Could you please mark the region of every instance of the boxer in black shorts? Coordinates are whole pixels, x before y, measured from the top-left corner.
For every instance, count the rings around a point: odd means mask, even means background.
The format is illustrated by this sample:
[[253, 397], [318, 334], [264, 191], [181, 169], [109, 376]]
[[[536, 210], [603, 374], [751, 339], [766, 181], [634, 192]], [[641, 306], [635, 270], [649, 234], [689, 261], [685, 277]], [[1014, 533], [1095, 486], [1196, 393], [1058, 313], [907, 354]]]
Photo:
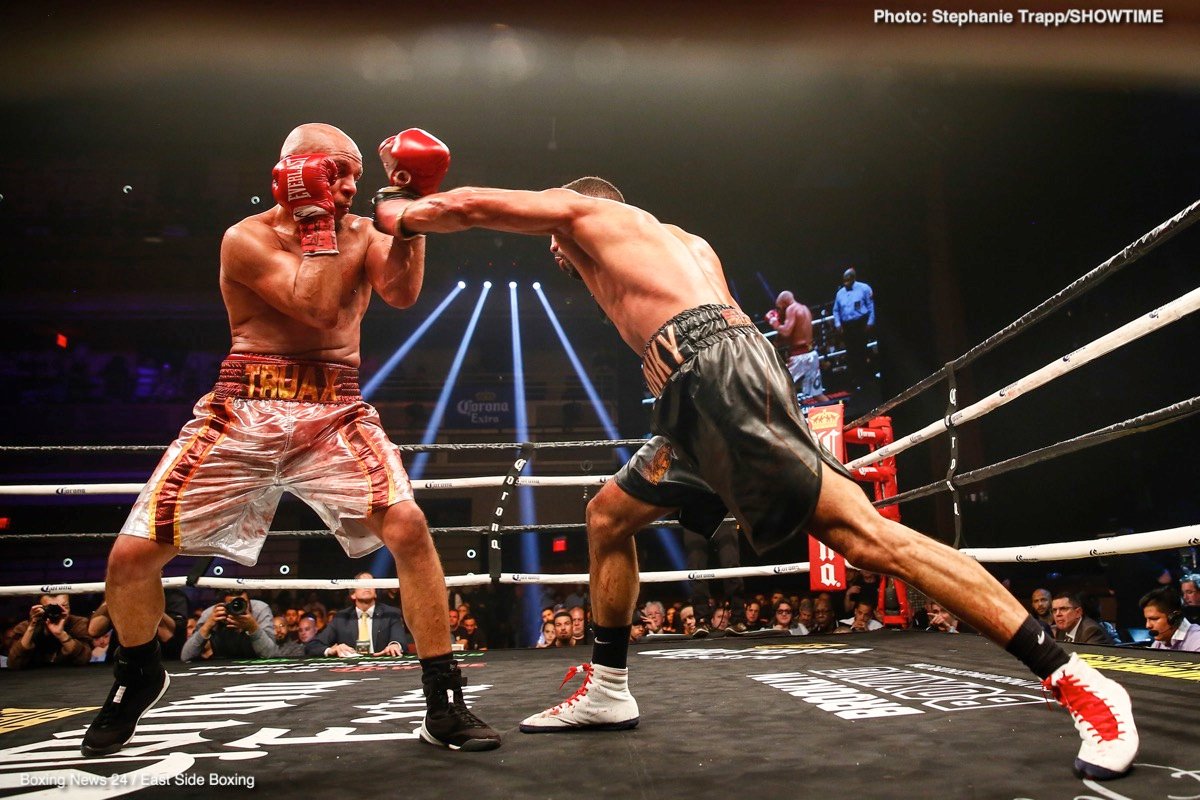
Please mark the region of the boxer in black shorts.
[[[1025, 663], [1071, 714], [1083, 742], [1073, 765], [1078, 773], [1103, 780], [1127, 773], [1139, 744], [1126, 690], [1072, 654], [1069, 658], [1014, 597], [974, 560], [877, 513], [860, 488], [823, 458], [799, 415], [790, 377], [770, 346], [752, 327], [729, 293], [718, 257], [704, 240], [626, 203], [615, 186], [599, 178], [582, 178], [564, 187], [537, 192], [468, 188], [430, 195], [406, 205], [396, 219], [394, 233], [398, 238], [479, 228], [551, 237], [551, 252], [560, 270], [582, 280], [629, 347], [643, 355], [643, 372], [656, 401], [652, 429], [668, 439], [687, 469], [694, 471], [726, 504], [759, 550], [787, 542], [803, 528], [861, 568], [892, 575], [921, 590]], [[640, 709], [628, 689], [627, 642], [638, 593], [635, 532], [672, 509], [651, 505], [609, 481], [588, 505], [587, 518], [595, 640], [592, 663], [580, 666], [584, 684], [569, 699], [522, 721], [521, 730], [529, 733], [630, 728], [638, 723]]]

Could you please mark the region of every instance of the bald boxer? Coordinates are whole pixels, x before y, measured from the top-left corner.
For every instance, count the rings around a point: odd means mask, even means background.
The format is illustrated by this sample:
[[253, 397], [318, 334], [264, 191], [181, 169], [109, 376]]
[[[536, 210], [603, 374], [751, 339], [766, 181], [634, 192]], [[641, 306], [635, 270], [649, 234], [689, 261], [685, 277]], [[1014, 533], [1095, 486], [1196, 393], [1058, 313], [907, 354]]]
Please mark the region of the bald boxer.
[[820, 402], [827, 402], [820, 371], [820, 357], [813, 347], [813, 323], [811, 311], [808, 307], [796, 301], [792, 292], [784, 291], [777, 296], [775, 312], [767, 314], [767, 321], [777, 333], [776, 346], [785, 358], [787, 368], [801, 396]]
[[[349, 213], [364, 167], [359, 149], [343, 131], [324, 123], [297, 126], [286, 138], [273, 173], [274, 208], [244, 219], [227, 230], [221, 246], [220, 286], [230, 321], [232, 345], [214, 390], [195, 404], [194, 416], [168, 450], [138, 498], [109, 556], [106, 589], [109, 612], [122, 643], [112, 691], [81, 741], [86, 756], [113, 754], [132, 738], [141, 716], [161, 698], [169, 683], [154, 634], [164, 603], [160, 569], [177, 554], [222, 556], [243, 564], [255, 564], [282, 492], [290, 491], [315, 510], [352, 558], [387, 546], [395, 558], [402, 598], [422, 665], [427, 712], [419, 732], [423, 740], [456, 749], [487, 750], [500, 745], [499, 735], [467, 710], [462, 697], [463, 678], [451, 657], [443, 571], [423, 514], [416, 504], [397, 448], [388, 440], [375, 410], [359, 396], [360, 325], [374, 292], [392, 307], [407, 308], [417, 300], [424, 277], [424, 243], [379, 232], [371, 219]], [[384, 141], [379, 151], [390, 185], [379, 193], [379, 216], [387, 219], [396, 197], [413, 198], [436, 190], [450, 163], [446, 146], [425, 131], [412, 128]]]
[[[1123, 688], [1075, 656], [1068, 656], [1012, 596], [973, 559], [878, 514], [861, 490], [816, 444], [801, 416], [790, 378], [770, 345], [730, 296], [718, 257], [704, 240], [626, 203], [616, 187], [600, 178], [582, 178], [563, 187], [538, 192], [469, 188], [430, 195], [407, 205], [396, 219], [397, 236], [455, 232], [477, 227], [550, 237], [550, 252], [560, 270], [583, 281], [626, 343], [643, 358], [643, 374], [655, 400], [652, 428], [668, 440], [675, 454], [730, 508], [757, 551], [777, 546], [807, 530], [861, 568], [893, 575], [916, 587], [1021, 659], [1072, 714], [1083, 740], [1075, 769], [1095, 778], [1114, 778], [1127, 772], [1139, 745], [1129, 699]], [[634, 532], [664, 511], [632, 498], [614, 482], [608, 482], [587, 507], [587, 519], [595, 640], [592, 664], [583, 665], [584, 684], [571, 699], [522, 721], [521, 730], [532, 733], [634, 727], [640, 710], [628, 689], [625, 650], [639, 588]]]

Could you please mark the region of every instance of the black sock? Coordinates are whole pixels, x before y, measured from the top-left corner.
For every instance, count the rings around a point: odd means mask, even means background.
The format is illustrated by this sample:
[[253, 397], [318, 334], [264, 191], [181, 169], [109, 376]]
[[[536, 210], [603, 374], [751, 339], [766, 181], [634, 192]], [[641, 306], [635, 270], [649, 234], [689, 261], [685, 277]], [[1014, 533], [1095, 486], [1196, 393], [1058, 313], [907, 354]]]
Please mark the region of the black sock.
[[454, 664], [451, 652], [446, 654], [426, 659], [424, 658], [418, 660], [425, 674], [440, 672], [449, 672]]
[[614, 668], [621, 669], [627, 668], [627, 654], [631, 625], [612, 627], [606, 627], [595, 625], [592, 663]]
[[161, 648], [157, 638], [153, 638], [149, 641], [139, 646], [121, 646], [118, 660], [137, 668], [152, 667], [158, 665], [161, 661]]
[[1030, 616], [1022, 624], [1004, 649], [1020, 660], [1040, 678], [1044, 680], [1060, 667], [1068, 662], [1069, 656], [1045, 629], [1042, 624]]

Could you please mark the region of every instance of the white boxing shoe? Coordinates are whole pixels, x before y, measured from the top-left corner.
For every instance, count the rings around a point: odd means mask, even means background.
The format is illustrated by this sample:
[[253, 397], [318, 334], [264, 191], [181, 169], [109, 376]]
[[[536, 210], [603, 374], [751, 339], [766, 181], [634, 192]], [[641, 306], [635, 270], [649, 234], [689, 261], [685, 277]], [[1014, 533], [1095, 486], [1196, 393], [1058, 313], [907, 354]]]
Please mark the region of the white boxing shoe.
[[564, 678], [562, 685], [581, 672], [584, 676], [583, 683], [570, 698], [551, 708], [527, 718], [520, 723], [520, 731], [527, 733], [542, 733], [580, 731], [623, 730], [635, 727], [640, 719], [638, 707], [628, 688], [628, 670], [590, 664], [584, 664], [570, 668]]
[[1078, 775], [1100, 780], [1118, 778], [1127, 773], [1138, 750], [1139, 738], [1133, 718], [1130, 698], [1125, 689], [1116, 682], [1100, 673], [1073, 653], [1068, 662], [1043, 681], [1043, 685], [1071, 714], [1083, 742], [1073, 765]]

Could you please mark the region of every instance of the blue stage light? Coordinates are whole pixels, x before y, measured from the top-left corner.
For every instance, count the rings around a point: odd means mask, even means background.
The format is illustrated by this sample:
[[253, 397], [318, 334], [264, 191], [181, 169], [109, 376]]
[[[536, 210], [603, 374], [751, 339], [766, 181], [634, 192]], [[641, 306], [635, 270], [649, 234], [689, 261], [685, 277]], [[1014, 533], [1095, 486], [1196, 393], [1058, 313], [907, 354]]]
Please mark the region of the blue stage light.
[[[528, 442], [529, 437], [522, 342], [516, 282], [509, 282], [510, 293], [511, 336], [513, 359], [513, 382], [516, 436], [518, 442]], [[543, 602], [540, 593], [526, 590], [522, 604], [522, 636], [529, 646], [534, 646], [541, 631], [541, 609]], [[539, 539], [537, 533], [525, 532], [520, 534], [521, 572], [540, 573]], [[535, 499], [532, 487], [518, 485], [517, 491], [520, 525], [532, 526], [537, 524]], [[526, 467], [526, 474], [532, 473], [532, 464]]]
[[[468, 348], [474, 333], [486, 299], [491, 287], [490, 282], [485, 282], [453, 360], [432, 414], [421, 439], [421, 444], [429, 444], [433, 442], [440, 427]], [[421, 477], [429, 456], [428, 452], [417, 453], [408, 470], [411, 478], [416, 479]]]
[[364, 386], [361, 391], [363, 397], [368, 400], [380, 386], [461, 291], [466, 285], [460, 281], [432, 312]]

